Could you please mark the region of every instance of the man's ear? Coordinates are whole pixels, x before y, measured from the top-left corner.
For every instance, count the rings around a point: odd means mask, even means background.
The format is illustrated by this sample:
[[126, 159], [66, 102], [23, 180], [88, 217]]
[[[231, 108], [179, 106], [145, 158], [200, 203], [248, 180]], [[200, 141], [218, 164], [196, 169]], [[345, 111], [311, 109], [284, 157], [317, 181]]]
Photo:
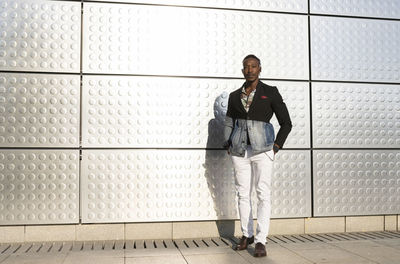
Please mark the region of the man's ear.
[[262, 71], [262, 67], [260, 65], [260, 73]]
[[244, 74], [244, 69], [240, 70], [242, 71], [242, 74]]

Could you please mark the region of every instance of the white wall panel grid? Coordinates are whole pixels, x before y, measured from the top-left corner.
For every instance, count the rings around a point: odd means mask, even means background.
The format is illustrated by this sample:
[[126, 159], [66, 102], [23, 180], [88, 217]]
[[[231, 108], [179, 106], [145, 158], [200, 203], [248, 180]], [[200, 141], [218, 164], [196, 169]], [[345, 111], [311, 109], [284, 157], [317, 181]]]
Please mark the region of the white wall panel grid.
[[[83, 85], [82, 146], [87, 147], [103, 147], [188, 148], [221, 148], [223, 144], [223, 122], [227, 109], [229, 93], [242, 85], [243, 80], [227, 80], [159, 77], [97, 76], [84, 76]], [[309, 109], [309, 96], [308, 83], [294, 82], [265, 82], [277, 86], [286, 102], [292, 117], [294, 126], [292, 134], [290, 134], [286, 147], [309, 147], [310, 130]], [[275, 128], [279, 128], [276, 118], [273, 117]]]
[[58, 72], [75, 72], [79, 73], [80, 69], [81, 8], [80, 3], [74, 2], [51, 1], [39, 0], [34, 1], [28, 0], [2, 0], [0, 4], [0, 70], [29, 71]]
[[226, 8], [238, 9], [255, 10], [273, 11], [296, 12], [307, 12], [307, 0], [288, 0], [284, 1], [274, 0], [249, 0], [245, 1], [239, 0], [193, 0], [189, 1], [185, 0], [144, 0], [140, 1], [134, 0], [98, 0], [101, 2], [123, 2], [130, 3], [149, 4], [172, 5], [199, 7]]
[[312, 80], [319, 80], [361, 81], [370, 82], [389, 82], [398, 83], [400, 80], [400, 54], [397, 49], [400, 45], [400, 25], [399, 21], [370, 20], [366, 19], [344, 18], [323, 17], [311, 16], [311, 56]]
[[79, 147], [80, 97], [80, 77], [71, 75], [32, 74], [12, 73], [0, 73], [0, 147]]
[[277, 14], [254, 12], [159, 6], [138, 5], [85, 3], [84, 8], [83, 35], [83, 73], [114, 73], [189, 76], [205, 76], [234, 77], [241, 76], [241, 59], [250, 52], [258, 55], [264, 63], [262, 77], [266, 78], [291, 79], [308, 79], [308, 41], [307, 16], [299, 15]]
[[319, 150], [313, 152], [314, 160], [314, 209], [315, 216], [365, 215], [382, 214], [398, 214], [400, 211], [400, 155], [399, 151], [375, 150]]
[[0, 225], [35, 224], [79, 223], [79, 150], [0, 150]]
[[[265, 81], [268, 85], [276, 86], [281, 94], [288, 109], [291, 119], [293, 127], [284, 145], [285, 148], [310, 148], [310, 110], [309, 87], [309, 82], [301, 82]], [[275, 115], [271, 120], [271, 122], [275, 129], [275, 134], [277, 134], [280, 127]]]
[[348, 147], [361, 148], [400, 148], [400, 85], [333, 83], [312, 83], [313, 117], [313, 146], [319, 148], [323, 147], [338, 148]]
[[[230, 157], [223, 151], [211, 150], [84, 150], [81, 166], [82, 176], [81, 199], [82, 207], [82, 222], [87, 223], [110, 222], [137, 222], [236, 219], [237, 214], [233, 172]], [[275, 164], [275, 172], [273, 182], [272, 217], [293, 217], [310, 216], [311, 212], [310, 156], [309, 151], [293, 151], [281, 152]]]
[[376, 17], [381, 18], [400, 18], [400, 2], [397, 0], [382, 0], [378, 1], [372, 0], [337, 0], [333, 1], [329, 0], [310, 0], [310, 11], [311, 13], [339, 15], [354, 16]]

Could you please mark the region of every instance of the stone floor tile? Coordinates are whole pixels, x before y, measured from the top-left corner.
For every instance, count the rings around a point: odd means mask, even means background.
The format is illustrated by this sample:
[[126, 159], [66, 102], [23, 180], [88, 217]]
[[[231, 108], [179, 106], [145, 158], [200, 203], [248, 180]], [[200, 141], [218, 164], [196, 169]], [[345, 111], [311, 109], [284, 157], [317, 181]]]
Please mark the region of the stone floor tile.
[[78, 257], [91, 256], [104, 257], [108, 257], [123, 258], [125, 255], [125, 251], [123, 250], [93, 250], [89, 251], [74, 251], [68, 252], [68, 257]]
[[377, 243], [370, 241], [358, 241], [353, 243], [346, 242], [348, 243], [337, 243], [336, 246], [345, 250], [363, 257], [372, 261], [377, 262], [383, 264], [400, 263], [400, 250], [389, 246], [381, 245]]
[[2, 261], [3, 261], [9, 257], [11, 255], [2, 255], [4, 254], [0, 255], [0, 263], [2, 263]]
[[312, 262], [298, 255], [290, 250], [283, 247], [267, 247], [267, 257], [257, 258], [253, 257], [254, 251], [254, 247], [250, 247], [246, 250], [241, 251], [237, 251], [241, 256], [245, 258], [248, 262], [253, 264], [266, 263], [271, 263], [298, 264], [311, 264]]
[[187, 264], [183, 256], [172, 255], [170, 256], [165, 256], [145, 257], [125, 258], [125, 264]]
[[129, 258], [132, 257], [139, 257], [158, 256], [172, 256], [176, 255], [180, 256], [181, 255], [180, 251], [176, 248], [164, 248], [160, 249], [137, 249], [125, 250], [125, 257]]
[[233, 253], [225, 254], [222, 253], [216, 254], [191, 255], [185, 256], [185, 260], [186, 260], [188, 264], [248, 264], [248, 260], [247, 262], [243, 257], [238, 254], [234, 252]]
[[400, 246], [400, 238], [398, 239], [385, 239], [373, 240], [373, 242], [380, 245], [393, 246]]
[[11, 255], [6, 259], [1, 262], [0, 263], [3, 264], [63, 264], [65, 257], [66, 259], [66, 254], [56, 254], [58, 255], [50, 254], [46, 255], [42, 254], [37, 254], [39, 255]]
[[192, 248], [180, 248], [180, 252], [185, 256], [188, 255], [192, 255], [207, 254], [205, 255], [214, 254], [228, 254], [236, 252], [231, 248], [229, 247], [210, 247], [194, 248], [190, 247]]
[[331, 243], [319, 242], [309, 242], [305, 243], [292, 243], [280, 244], [281, 246], [291, 250], [293, 249], [294, 250], [299, 249], [297, 250], [315, 249], [319, 249], [324, 250], [322, 249], [336, 248], [332, 245], [329, 244]]
[[364, 258], [357, 255], [358, 254], [351, 253], [343, 249], [337, 248], [327, 248], [323, 249], [294, 249], [293, 251], [297, 254], [315, 263], [369, 263], [373, 263], [369, 260]]
[[77, 256], [67, 256], [62, 264], [72, 264], [83, 263], [104, 264], [124, 264], [125, 262], [124, 257], [113, 257], [101, 256], [97, 256], [93, 253], [90, 254]]

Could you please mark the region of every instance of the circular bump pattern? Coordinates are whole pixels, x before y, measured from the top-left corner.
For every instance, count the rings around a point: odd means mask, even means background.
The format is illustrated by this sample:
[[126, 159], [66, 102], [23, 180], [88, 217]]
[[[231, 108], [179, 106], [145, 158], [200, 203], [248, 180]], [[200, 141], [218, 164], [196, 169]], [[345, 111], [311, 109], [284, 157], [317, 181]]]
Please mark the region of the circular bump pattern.
[[352, 147], [369, 148], [373, 147], [380, 148], [400, 148], [400, 85], [359, 84], [313, 83], [313, 123], [314, 147]]
[[[82, 119], [83, 145], [93, 147], [100, 146], [154, 147], [158, 148], [185, 147], [203, 147], [221, 148], [223, 139], [221, 119], [226, 107], [227, 93], [241, 86], [242, 81], [232, 81], [208, 79], [167, 78], [157, 77], [152, 78], [132, 77], [85, 76], [83, 80], [83, 110]], [[220, 95], [225, 93], [225, 99], [219, 101]], [[216, 108], [223, 112], [215, 116]]]
[[[246, 1], [240, 0], [192, 0], [188, 5], [188, 2], [184, 0], [147, 0], [146, 3], [149, 4], [155, 4], [174, 5], [185, 6], [210, 7], [226, 8], [235, 9], [257, 10], [274, 11], [299, 12], [307, 12], [307, 3], [302, 0], [290, 0], [286, 1], [272, 0], [265, 1], [261, 0]], [[134, 2], [131, 0], [99, 0], [106, 2]]]
[[[82, 199], [82, 221], [87, 223], [133, 221], [141, 222], [183, 220], [198, 220], [237, 219], [236, 194], [234, 184], [233, 170], [230, 158], [224, 151], [212, 150], [208, 151], [197, 150], [84, 150], [82, 162], [82, 192], [86, 194]], [[275, 172], [273, 176], [274, 193], [272, 193], [273, 217], [281, 217], [310, 216], [311, 212], [310, 189], [310, 151], [288, 151], [284, 150], [275, 163]], [[290, 168], [290, 164], [294, 162], [300, 164], [294, 173]], [[105, 162], [112, 162], [112, 166], [99, 166]]]
[[314, 170], [315, 174], [314, 185], [314, 203], [316, 210], [316, 216], [362, 215], [381, 214], [391, 214], [396, 211], [400, 210], [400, 204], [396, 201], [400, 194], [400, 181], [397, 181], [398, 177], [397, 169], [400, 165], [400, 156], [394, 152], [379, 150], [342, 150], [319, 150], [314, 152]]
[[[78, 175], [79, 152], [76, 150], [2, 150], [0, 153], [0, 208], [4, 208], [0, 212], [0, 224], [10, 225], [19, 224], [42, 224], [65, 223], [75, 223], [79, 222], [78, 197], [79, 190], [78, 186], [79, 182]], [[62, 177], [60, 173], [65, 173], [70, 176], [67, 178]], [[60, 217], [63, 213], [67, 213], [68, 217]], [[68, 199], [64, 198], [68, 195]]]
[[79, 72], [80, 36], [80, 22], [81, 12], [80, 3], [66, 2], [49, 2], [43, 1], [37, 4], [27, 0], [16, 1], [10, 0], [3, 0], [0, 6], [0, 70], [14, 70], [54, 72]]
[[366, 0], [362, 1], [356, 0], [338, 0], [334, 1], [328, 0], [320, 0], [316, 1], [312, 1], [310, 6], [311, 12], [315, 13], [343, 15], [356, 16], [376, 17], [383, 18], [400, 18], [400, 7], [397, 0], [384, 0], [379, 2]]
[[[195, 9], [171, 7], [151, 6], [86, 3], [87, 16], [84, 16], [84, 48], [83, 71], [94, 73], [124, 73], [189, 76], [219, 76], [224, 77], [241, 76], [240, 70], [241, 64], [231, 58], [244, 57], [243, 50], [249, 50], [268, 61], [271, 66], [262, 76], [268, 78], [277, 78], [308, 79], [308, 62], [307, 17], [300, 15], [288, 15], [239, 11], [204, 9]], [[258, 39], [256, 45], [243, 39]], [[152, 17], [160, 18], [155, 21]]]
[[[310, 147], [310, 121], [309, 98], [309, 87], [308, 83], [294, 82], [279, 82], [267, 81], [266, 83], [277, 87], [288, 109], [291, 119], [293, 127], [289, 137], [288, 137], [284, 147], [287, 148], [306, 148]], [[274, 125], [275, 130], [275, 134], [278, 133], [279, 127], [280, 127], [275, 115], [274, 115], [270, 122]]]
[[[173, 147], [194, 147], [221, 148], [223, 141], [223, 122], [226, 112], [229, 93], [242, 85], [242, 80], [229, 81], [209, 79], [165, 78], [122, 77], [84, 76], [83, 83], [83, 145], [93, 147], [112, 146], [168, 148]], [[295, 82], [271, 82], [271, 85], [276, 85], [281, 92], [292, 116], [294, 127], [293, 131], [285, 147], [309, 147], [309, 93], [308, 84]], [[275, 117], [271, 120], [278, 131], [279, 127]]]
[[[399, 71], [400, 67], [400, 54], [397, 52], [399, 43], [397, 36], [400, 34], [400, 29], [399, 24], [395, 21], [372, 20], [349, 18], [337, 18], [318, 16], [313, 16], [311, 19], [311, 27], [312, 67], [312, 80], [319, 80], [363, 81], [368, 82], [386, 82], [399, 83], [400, 77]], [[371, 103], [381, 100], [378, 95]]]
[[6, 73], [0, 73], [0, 101], [4, 102], [0, 105], [0, 112], [7, 116], [0, 119], [0, 147], [53, 147], [57, 146], [70, 147], [75, 147], [79, 146], [79, 88], [79, 76], [59, 75], [49, 75]]

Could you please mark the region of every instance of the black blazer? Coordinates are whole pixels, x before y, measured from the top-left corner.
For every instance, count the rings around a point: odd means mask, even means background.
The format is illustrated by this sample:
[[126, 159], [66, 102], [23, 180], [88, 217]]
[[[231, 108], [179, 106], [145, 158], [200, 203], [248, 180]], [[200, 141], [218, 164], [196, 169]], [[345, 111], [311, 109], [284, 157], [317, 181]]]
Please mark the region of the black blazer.
[[241, 96], [242, 87], [232, 92], [229, 97], [227, 114], [226, 115], [234, 119], [245, 119], [269, 122], [275, 112], [275, 114], [279, 122], [280, 128], [276, 137], [275, 142], [281, 149], [286, 139], [292, 128], [291, 120], [286, 106], [278, 90], [275, 86], [270, 86], [259, 81], [256, 90], [254, 97], [248, 112], [246, 112], [241, 101]]

